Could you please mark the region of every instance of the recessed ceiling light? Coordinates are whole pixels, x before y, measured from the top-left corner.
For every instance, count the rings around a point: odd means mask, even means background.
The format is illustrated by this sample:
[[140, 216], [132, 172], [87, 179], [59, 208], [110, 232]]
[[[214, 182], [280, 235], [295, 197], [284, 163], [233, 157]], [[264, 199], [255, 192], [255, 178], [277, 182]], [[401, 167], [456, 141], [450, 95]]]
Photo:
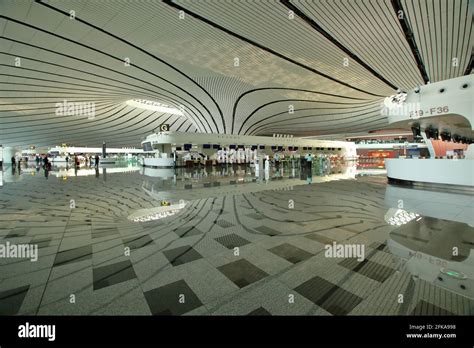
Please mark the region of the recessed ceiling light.
[[155, 101], [148, 100], [142, 99], [132, 99], [127, 101], [126, 100], [126, 104], [133, 107], [149, 110], [157, 111], [172, 114], [183, 116], [184, 115], [182, 111], [178, 109], [162, 103]]

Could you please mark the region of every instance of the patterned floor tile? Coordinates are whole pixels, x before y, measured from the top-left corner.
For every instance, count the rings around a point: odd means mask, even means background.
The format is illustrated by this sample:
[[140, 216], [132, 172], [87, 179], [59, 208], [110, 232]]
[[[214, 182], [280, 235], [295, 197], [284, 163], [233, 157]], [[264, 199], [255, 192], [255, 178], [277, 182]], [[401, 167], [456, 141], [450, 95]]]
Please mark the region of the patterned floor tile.
[[282, 233], [278, 231], [273, 229], [266, 226], [261, 226], [254, 228], [257, 231], [262, 233], [263, 234], [270, 236], [277, 236], [281, 234]]
[[58, 252], [55, 259], [54, 266], [60, 266], [65, 264], [70, 263], [91, 259], [92, 255], [92, 245], [86, 245], [86, 246], [70, 249]]
[[178, 235], [178, 236], [182, 238], [197, 235], [202, 234], [203, 232], [197, 228], [196, 228], [192, 226], [190, 227], [181, 227], [173, 231]]
[[5, 238], [11, 238], [22, 237], [26, 236], [29, 230], [30, 229], [24, 228], [15, 228], [9, 233], [8, 234]]
[[[391, 239], [413, 253], [418, 250], [435, 259], [465, 262], [474, 244], [474, 228], [466, 223], [425, 217], [402, 226], [390, 226], [385, 220], [389, 202], [385, 194], [394, 188], [387, 184], [385, 176], [358, 176], [354, 179], [331, 181], [331, 176], [315, 177], [311, 186], [295, 172], [295, 179], [289, 179], [290, 172], [284, 171], [283, 178], [269, 181], [255, 175], [250, 167], [229, 166], [225, 174], [222, 168], [193, 169], [186, 172], [176, 168], [174, 177], [158, 178], [144, 168], [127, 167], [124, 173], [78, 171], [78, 175], [65, 180], [52, 174], [46, 181], [43, 175], [27, 173], [18, 175], [5, 170], [0, 199], [0, 238], [3, 242], [36, 244], [40, 249], [38, 263], [9, 258], [0, 258], [0, 315], [34, 313], [39, 304], [43, 304], [44, 313], [55, 315], [86, 314], [181, 315], [235, 314], [262, 315], [343, 315], [358, 314], [474, 315], [474, 300], [453, 291], [439, 282], [413, 281], [408, 269], [393, 270]], [[188, 202], [179, 214], [145, 222], [134, 222], [127, 218], [135, 212], [160, 206], [163, 199], [176, 202], [182, 199]], [[325, 258], [323, 245], [333, 243], [362, 243], [370, 248], [368, 260]], [[75, 289], [83, 289], [80, 300], [89, 304], [80, 312], [68, 310], [69, 305], [52, 305], [51, 301], [66, 298]], [[470, 196], [455, 195], [461, 201], [459, 209], [467, 212], [474, 202]], [[392, 301], [400, 293], [412, 294], [412, 299], [402, 308]], [[295, 305], [289, 305], [284, 300], [289, 292], [296, 295]], [[412, 188], [409, 193], [421, 196], [428, 191]], [[135, 250], [130, 258], [124, 255], [124, 246]], [[286, 210], [289, 198], [295, 200], [295, 209]], [[233, 255], [232, 247], [241, 247], [239, 258]], [[76, 199], [76, 209], [69, 208], [69, 199]], [[452, 256], [452, 246], [459, 246], [459, 255]], [[184, 294], [185, 302], [179, 303], [179, 294]]]
[[123, 282], [131, 280], [136, 278], [136, 274], [130, 261], [128, 260], [117, 263], [100, 267], [93, 268], [93, 286], [94, 290], [97, 290]]
[[93, 239], [105, 237], [114, 236], [118, 236], [119, 233], [117, 228], [115, 227], [113, 228], [100, 228], [92, 229], [92, 237]]
[[364, 260], [360, 262], [357, 259], [351, 258], [345, 259], [338, 264], [342, 266], [379, 282], [384, 282], [394, 273], [393, 269], [369, 260]]
[[180, 265], [197, 260], [203, 257], [194, 249], [190, 246], [184, 246], [164, 251], [162, 252], [165, 256], [174, 267]]
[[47, 247], [51, 244], [52, 238], [53, 237], [34, 237], [30, 242], [30, 244], [35, 245], [37, 245], [39, 249]]
[[249, 244], [250, 242], [244, 238], [236, 234], [232, 233], [232, 234], [227, 235], [216, 238], [214, 239], [218, 242], [224, 246], [229, 249], [232, 249], [236, 247], [240, 247]]
[[246, 214], [246, 216], [251, 218], [255, 220], [261, 220], [266, 219], [260, 214], [256, 213], [252, 213], [250, 214]]
[[223, 228], [227, 228], [235, 226], [235, 225], [227, 221], [223, 220], [220, 220], [215, 222], [216, 224]]
[[24, 299], [30, 287], [29, 285], [21, 287], [0, 292], [0, 315], [16, 315], [20, 309]]
[[303, 261], [313, 256], [313, 254], [287, 243], [285, 243], [280, 245], [273, 248], [269, 249], [269, 251], [295, 264], [299, 262]]
[[127, 238], [126, 237], [123, 241], [124, 247], [128, 247], [132, 250], [134, 249], [138, 249], [154, 243], [153, 239], [148, 235], [140, 235], [142, 236], [138, 236]]
[[363, 299], [318, 276], [317, 276], [310, 279], [294, 289], [317, 305], [334, 315], [346, 315], [352, 311]]
[[266, 308], [260, 307], [256, 309], [247, 314], [249, 316], [269, 316], [272, 314], [265, 309]]
[[232, 262], [217, 268], [222, 273], [239, 287], [241, 288], [265, 278], [268, 274], [248, 261], [244, 259], [240, 259], [240, 260]]
[[455, 314], [437, 306], [422, 300], [417, 303], [417, 304], [413, 310], [410, 314], [413, 315], [422, 315], [435, 316], [433, 315], [440, 316], [451, 316], [455, 315]]

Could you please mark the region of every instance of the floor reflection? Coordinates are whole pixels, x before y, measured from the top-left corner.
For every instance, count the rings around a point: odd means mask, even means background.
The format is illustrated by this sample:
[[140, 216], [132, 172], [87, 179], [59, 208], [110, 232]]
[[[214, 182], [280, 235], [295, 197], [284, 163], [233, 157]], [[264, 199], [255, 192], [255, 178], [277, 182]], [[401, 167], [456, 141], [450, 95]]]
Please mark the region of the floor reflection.
[[474, 244], [473, 228], [463, 223], [427, 217], [412, 221], [390, 233], [387, 245], [390, 251], [395, 256], [394, 261], [400, 269], [405, 269], [410, 273], [415, 281], [422, 279], [436, 286], [464, 296], [470, 299], [474, 299], [474, 257], [472, 251]]
[[[387, 222], [401, 226], [390, 233], [387, 243], [388, 249], [394, 256], [394, 261], [398, 270], [408, 271], [412, 276], [412, 281], [424, 280], [435, 286], [466, 297], [472, 300], [474, 296], [474, 250], [474, 196], [467, 194], [433, 191], [394, 186], [388, 185], [386, 191], [385, 202], [393, 206], [387, 212], [385, 216]], [[438, 312], [448, 314], [437, 308]], [[435, 307], [431, 309], [436, 312]]]
[[[38, 245], [38, 262], [18, 258], [0, 257], [0, 314], [76, 315], [80, 314], [233, 315], [262, 314], [281, 315], [370, 315], [445, 314], [474, 315], [471, 253], [474, 231], [469, 211], [472, 204], [472, 196], [419, 190], [413, 191], [387, 185], [384, 175], [358, 175], [352, 164], [314, 165], [311, 172], [290, 167], [258, 173], [251, 167], [222, 167], [172, 170], [136, 167], [80, 168], [53, 168], [47, 173], [43, 168], [25, 167], [20, 169], [3, 168], [3, 184], [0, 188], [0, 245]], [[352, 257], [327, 256], [327, 246], [364, 246], [365, 256], [361, 262]], [[77, 297], [76, 305], [69, 302], [71, 293]], [[186, 297], [185, 303], [179, 303], [179, 293]], [[447, 204], [443, 212], [438, 202]]]

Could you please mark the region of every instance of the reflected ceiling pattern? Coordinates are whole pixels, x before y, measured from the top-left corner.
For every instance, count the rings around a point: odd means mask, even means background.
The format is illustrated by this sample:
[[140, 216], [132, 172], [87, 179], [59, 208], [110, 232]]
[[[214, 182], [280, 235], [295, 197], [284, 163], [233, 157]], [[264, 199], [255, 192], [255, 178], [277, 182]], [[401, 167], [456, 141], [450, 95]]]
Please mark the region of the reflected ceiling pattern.
[[[65, 143], [93, 146], [105, 141], [111, 145], [135, 145], [161, 123], [170, 124], [173, 131], [260, 135], [279, 133], [299, 135], [321, 135], [335, 133], [362, 132], [387, 127], [386, 117], [380, 114], [380, 102], [398, 89], [407, 90], [430, 81], [434, 82], [472, 73], [472, 9], [468, 0], [445, 1], [425, 0], [414, 2], [405, 0], [323, 1], [230, 1], [223, 6], [216, 1], [165, 0], [161, 1], [5, 0], [0, 2], [0, 142], [5, 146], [33, 144], [38, 146]], [[95, 103], [94, 118], [78, 115], [56, 115], [56, 103]], [[130, 106], [126, 102], [133, 99], [147, 100], [166, 106], [163, 112]], [[181, 112], [166, 113], [168, 106]]]
[[[135, 172], [113, 173], [62, 178], [49, 177], [24, 171], [16, 181], [7, 180], [0, 195], [0, 245], [28, 243], [38, 246], [38, 263], [24, 258], [0, 258], [0, 315], [61, 315], [248, 315], [474, 315], [473, 272], [474, 221], [459, 222], [456, 217], [445, 220], [432, 217], [438, 208], [425, 207], [419, 219], [407, 221], [399, 226], [387, 223], [387, 212], [399, 203], [393, 200], [383, 177], [367, 176], [340, 181], [337, 174], [327, 176], [329, 181], [308, 185], [305, 179], [289, 179], [288, 172], [283, 179], [270, 180], [266, 183], [235, 182], [236, 174], [248, 179], [254, 175], [234, 173], [203, 176], [198, 172], [189, 177], [178, 171], [175, 180], [193, 183], [191, 188], [176, 189], [165, 184], [174, 178], [165, 179]], [[365, 257], [360, 263], [355, 257], [326, 257], [326, 245], [364, 245]], [[413, 195], [428, 205], [435, 194], [446, 200], [449, 196], [435, 192], [424, 195], [422, 190], [414, 190]], [[185, 206], [172, 216], [155, 217], [165, 206], [172, 210], [184, 197]], [[456, 194], [468, 214], [474, 205], [474, 197]], [[169, 207], [149, 193], [150, 189], [168, 192]], [[246, 186], [259, 185], [264, 189], [245, 191]], [[185, 294], [185, 304], [177, 302], [177, 294]], [[69, 302], [70, 294], [76, 294], [77, 305]], [[295, 296], [295, 303], [288, 303], [289, 293]], [[229, 184], [213, 185], [227, 178]], [[142, 222], [134, 222], [130, 217], [144, 218]], [[397, 303], [400, 293], [405, 297], [403, 303]], [[289, 208], [288, 201], [294, 200], [294, 208]], [[453, 247], [457, 247], [460, 252], [453, 256]], [[289, 182], [291, 187], [282, 187], [282, 182]], [[75, 209], [70, 206], [70, 199], [75, 200]]]

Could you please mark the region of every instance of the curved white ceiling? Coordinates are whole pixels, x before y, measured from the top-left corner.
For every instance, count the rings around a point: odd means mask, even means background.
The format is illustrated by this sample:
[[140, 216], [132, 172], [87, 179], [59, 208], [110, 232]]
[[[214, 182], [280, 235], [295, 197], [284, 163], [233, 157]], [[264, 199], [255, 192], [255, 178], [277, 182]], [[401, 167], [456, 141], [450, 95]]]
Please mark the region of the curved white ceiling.
[[[0, 145], [50, 145], [64, 143], [79, 145], [98, 145], [104, 141], [113, 146], [135, 146], [162, 122], [179, 131], [262, 135], [274, 133], [313, 135], [367, 131], [387, 127], [387, 119], [380, 114], [380, 104], [384, 97], [394, 94], [397, 88], [408, 90], [429, 80], [434, 82], [472, 73], [472, 2], [465, 0], [383, 0], [346, 1], [342, 0], [256, 1], [163, 1], [129, 0], [103, 1], [51, 0], [47, 1], [1, 0], [0, 5]], [[95, 117], [55, 114], [56, 104], [65, 101], [95, 103]], [[143, 99], [165, 104], [184, 113], [171, 114], [129, 106], [126, 100]], [[396, 16], [402, 10], [402, 21]]]

